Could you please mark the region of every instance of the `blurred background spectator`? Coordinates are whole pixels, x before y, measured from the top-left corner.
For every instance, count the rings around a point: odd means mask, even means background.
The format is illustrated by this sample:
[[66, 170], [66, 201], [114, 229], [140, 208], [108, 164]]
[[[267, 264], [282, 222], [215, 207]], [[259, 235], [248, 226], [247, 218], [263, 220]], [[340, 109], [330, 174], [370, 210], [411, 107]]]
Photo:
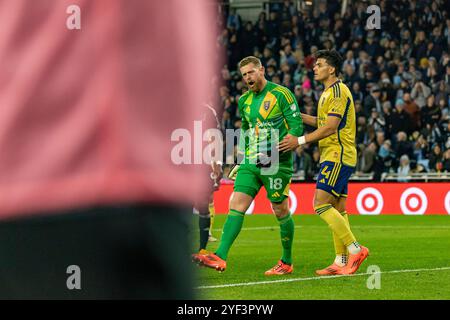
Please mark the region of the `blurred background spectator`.
[[410, 179], [408, 177], [409, 175], [411, 170], [410, 167], [410, 161], [408, 156], [406, 155], [402, 155], [400, 158], [400, 164], [397, 170], [398, 174], [399, 174], [398, 181], [401, 182], [406, 182]]

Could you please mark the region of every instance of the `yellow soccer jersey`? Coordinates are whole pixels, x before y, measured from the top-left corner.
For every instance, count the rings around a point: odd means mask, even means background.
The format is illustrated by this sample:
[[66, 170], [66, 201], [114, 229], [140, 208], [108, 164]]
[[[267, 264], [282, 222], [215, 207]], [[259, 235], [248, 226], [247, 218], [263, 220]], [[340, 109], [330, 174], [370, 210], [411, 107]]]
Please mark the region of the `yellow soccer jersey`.
[[318, 111], [318, 126], [319, 128], [325, 125], [328, 116], [333, 116], [341, 118], [337, 133], [319, 141], [320, 158], [320, 162], [329, 161], [336, 162], [352, 167], [356, 166], [357, 158], [357, 154], [355, 142], [356, 129], [355, 108], [351, 92], [345, 84], [339, 80], [323, 92], [319, 100]]

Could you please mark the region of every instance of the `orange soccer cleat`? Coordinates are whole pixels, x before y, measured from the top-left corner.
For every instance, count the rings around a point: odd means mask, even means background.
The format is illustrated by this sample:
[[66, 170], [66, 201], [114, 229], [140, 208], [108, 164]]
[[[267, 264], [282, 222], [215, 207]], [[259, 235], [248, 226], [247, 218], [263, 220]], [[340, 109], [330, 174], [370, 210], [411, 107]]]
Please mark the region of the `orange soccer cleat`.
[[342, 275], [344, 271], [346, 266], [340, 266], [335, 263], [332, 264], [324, 269], [318, 270], [316, 270], [316, 274], [321, 276], [338, 275]]
[[210, 252], [204, 249], [201, 249], [199, 252], [191, 255], [192, 261], [198, 264], [201, 264], [202, 262], [202, 258], [201, 256], [205, 255], [210, 254]]
[[293, 266], [291, 265], [286, 264], [281, 260], [280, 260], [277, 265], [270, 269], [265, 272], [265, 275], [284, 275], [291, 274], [293, 271]]
[[360, 246], [361, 248], [360, 252], [356, 254], [349, 254], [348, 262], [346, 266], [343, 271], [344, 273], [342, 274], [354, 274], [365, 259], [369, 256], [369, 249], [363, 246]]
[[222, 259], [218, 256], [217, 255], [212, 253], [209, 253], [205, 255], [200, 255], [201, 261], [200, 265], [211, 268], [215, 269], [220, 272], [221, 272], [225, 271], [226, 267], [226, 261]]

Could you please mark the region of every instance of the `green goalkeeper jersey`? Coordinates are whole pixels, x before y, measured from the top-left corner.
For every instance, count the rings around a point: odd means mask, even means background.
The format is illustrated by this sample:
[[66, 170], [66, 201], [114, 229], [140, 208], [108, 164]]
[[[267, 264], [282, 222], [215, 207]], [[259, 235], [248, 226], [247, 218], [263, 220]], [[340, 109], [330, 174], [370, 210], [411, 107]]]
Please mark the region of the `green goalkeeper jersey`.
[[[261, 92], [257, 93], [249, 91], [242, 95], [238, 102], [238, 106], [242, 121], [239, 151], [245, 154], [242, 164], [255, 164], [259, 154], [265, 154], [273, 157], [271, 153], [273, 143], [278, 144], [288, 133], [297, 137], [303, 135], [303, 125], [298, 104], [292, 92], [287, 88], [269, 81]], [[293, 163], [292, 152], [279, 153], [279, 160], [280, 166], [292, 169]]]

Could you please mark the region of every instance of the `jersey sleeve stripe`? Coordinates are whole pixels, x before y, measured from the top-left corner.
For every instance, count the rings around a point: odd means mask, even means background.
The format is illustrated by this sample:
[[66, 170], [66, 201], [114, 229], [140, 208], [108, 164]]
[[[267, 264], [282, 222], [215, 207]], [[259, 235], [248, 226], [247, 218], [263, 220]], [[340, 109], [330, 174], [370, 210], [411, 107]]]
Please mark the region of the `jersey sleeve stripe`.
[[287, 92], [285, 88], [281, 87], [278, 87], [274, 89], [274, 90], [283, 94], [289, 104], [293, 103], [293, 101], [292, 96], [291, 98], [288, 92]]
[[333, 113], [328, 113], [328, 116], [334, 116], [340, 118], [341, 118], [343, 117], [339, 114]]
[[344, 113], [342, 117], [342, 120], [340, 124], [339, 125], [338, 130], [340, 130], [344, 128], [347, 122], [347, 119], [350, 105], [351, 101], [350, 98], [347, 98], [347, 101]]
[[339, 98], [341, 96], [340, 92], [341, 94], [340, 89], [339, 82], [336, 83], [332, 86], [334, 95], [334, 98]]
[[294, 102], [289, 90], [287, 88], [281, 87], [279, 88], [286, 93], [286, 98], [287, 96], [288, 103], [290, 103], [290, 104]]

